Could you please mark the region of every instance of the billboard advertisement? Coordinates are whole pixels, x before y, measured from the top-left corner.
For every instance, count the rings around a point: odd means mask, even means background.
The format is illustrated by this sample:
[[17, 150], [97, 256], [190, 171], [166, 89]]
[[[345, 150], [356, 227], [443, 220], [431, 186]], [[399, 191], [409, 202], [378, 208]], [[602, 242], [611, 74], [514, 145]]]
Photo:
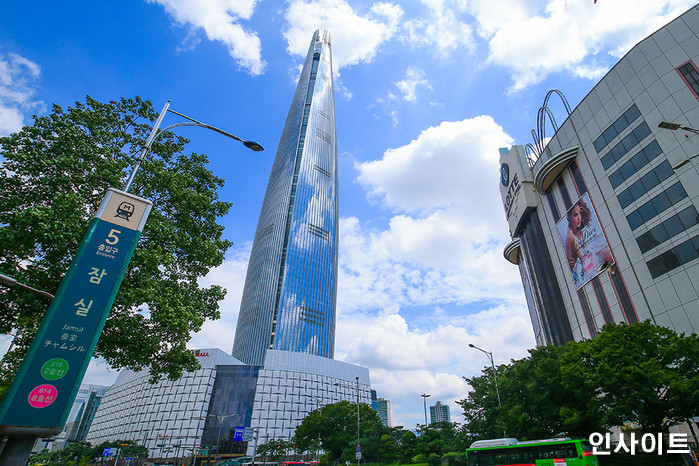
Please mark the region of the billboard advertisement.
[[587, 193], [585, 193], [568, 211], [559, 221], [557, 225], [569, 268], [572, 274], [576, 289], [580, 288], [605, 268], [614, 262], [607, 242], [597, 216]]

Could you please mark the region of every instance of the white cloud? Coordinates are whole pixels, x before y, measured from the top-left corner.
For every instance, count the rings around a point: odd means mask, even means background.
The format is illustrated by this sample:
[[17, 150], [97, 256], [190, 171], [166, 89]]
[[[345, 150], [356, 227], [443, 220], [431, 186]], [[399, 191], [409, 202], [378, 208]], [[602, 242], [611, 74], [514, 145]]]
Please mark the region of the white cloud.
[[220, 266], [213, 269], [199, 282], [201, 286], [219, 285], [227, 290], [226, 296], [219, 306], [221, 318], [215, 321], [206, 321], [199, 332], [195, 333], [187, 346], [192, 349], [203, 348], [219, 348], [229, 353], [232, 347], [247, 268], [251, 247], [250, 242], [235, 246], [228, 254], [225, 261]]
[[472, 50], [475, 44], [471, 26], [461, 19], [465, 10], [462, 2], [443, 0], [421, 0], [428, 10], [428, 14], [419, 18], [414, 18], [405, 22], [404, 26], [408, 41], [414, 45], [427, 46], [438, 52], [442, 53], [462, 47]]
[[[230, 55], [244, 68], [254, 75], [258, 75], [264, 72], [265, 63], [261, 57], [261, 43], [256, 33], [248, 31], [240, 24], [242, 20], [247, 20], [251, 19], [257, 0], [147, 0], [148, 2], [161, 4], [179, 25], [189, 25], [194, 28], [203, 28], [209, 40], [223, 43], [228, 49]], [[187, 42], [192, 42], [191, 37], [187, 37]]]
[[403, 99], [410, 102], [415, 102], [417, 98], [416, 92], [418, 87], [422, 86], [428, 89], [433, 90], [425, 76], [425, 74], [422, 70], [410, 67], [406, 71], [406, 76], [404, 80], [400, 81], [395, 84], [403, 95]]
[[25, 113], [35, 109], [42, 110], [44, 103], [34, 99], [35, 88], [41, 73], [39, 65], [20, 55], [11, 53], [6, 56], [0, 55], [0, 136], [4, 136], [20, 130], [23, 126]]
[[[466, 210], [462, 214], [477, 218], [484, 216], [491, 217], [495, 213], [500, 214], [500, 200], [496, 187], [484, 173], [498, 173], [498, 148], [512, 143], [512, 139], [488, 116], [479, 116], [461, 121], [452, 122], [446, 121], [437, 126], [426, 129], [414, 140], [405, 146], [387, 150], [381, 160], [363, 163], [358, 168], [360, 172], [359, 181], [368, 188], [372, 197], [380, 199], [387, 207], [406, 212], [426, 212], [441, 208], [459, 207]], [[485, 193], [497, 193], [496, 197], [483, 195]], [[475, 204], [472, 199], [480, 199]]]
[[360, 183], [366, 187], [369, 197], [394, 213], [385, 228], [369, 227], [356, 218], [341, 219], [339, 291], [336, 358], [370, 367], [373, 386], [380, 395], [391, 400], [396, 424], [410, 426], [425, 422], [420, 393], [430, 393], [429, 405], [439, 400], [451, 406], [453, 421], [462, 420], [456, 401], [465, 397], [469, 388], [461, 376], [479, 375], [488, 362], [485, 356], [468, 347], [468, 342], [494, 351], [496, 364], [526, 356], [526, 350], [535, 344], [518, 271], [501, 256], [508, 237], [497, 182], [484, 174], [498, 172], [498, 148], [512, 143], [512, 139], [487, 115], [430, 127], [405, 146], [387, 150], [380, 159], [357, 165]]
[[393, 307], [384, 313], [370, 318], [354, 316], [340, 319], [338, 323], [338, 343], [337, 358], [369, 367], [372, 385], [380, 396], [391, 400], [394, 416], [394, 425], [410, 426], [424, 422], [420, 393], [432, 394], [427, 404], [434, 404], [438, 399], [450, 406], [453, 421], [462, 420], [460, 409], [455, 402], [465, 397], [469, 389], [462, 377], [480, 375], [483, 367], [490, 365], [487, 356], [468, 347], [469, 342], [493, 351], [496, 365], [526, 356], [526, 348], [533, 346], [533, 335], [525, 306], [498, 306], [456, 319], [446, 319], [440, 316], [440, 324], [431, 330], [410, 327], [405, 319]]
[[523, 2], [515, 0], [495, 0], [486, 2], [469, 2], [469, 12], [476, 20], [478, 34], [489, 42], [489, 62], [511, 69], [513, 84], [509, 91], [515, 92], [542, 81], [549, 73], [566, 71], [580, 77], [591, 79], [599, 79], [617, 59], [622, 56], [637, 42], [694, 5], [693, 0], [622, 0], [591, 2], [560, 0], [549, 0], [541, 10], [542, 2]]
[[392, 38], [396, 32], [403, 11], [401, 7], [392, 3], [376, 2], [364, 16], [357, 12], [344, 0], [317, 0], [313, 1], [295, 0], [290, 3], [286, 16], [288, 27], [284, 34], [287, 41], [287, 49], [290, 54], [305, 57], [314, 31], [318, 29], [330, 30], [334, 70], [364, 62], [371, 62], [381, 44]]
[[367, 189], [371, 197], [395, 212], [385, 229], [368, 228], [352, 217], [341, 221], [339, 301], [340, 310], [369, 309], [373, 306], [385, 307], [392, 303], [403, 306], [449, 303], [463, 304], [490, 299], [521, 299], [521, 285], [517, 269], [503, 259], [502, 250], [509, 240], [497, 184], [484, 174], [498, 172], [498, 148], [511, 144], [512, 140], [488, 115], [455, 122], [445, 122], [427, 129], [407, 145], [386, 151], [382, 159], [358, 164], [359, 180]]

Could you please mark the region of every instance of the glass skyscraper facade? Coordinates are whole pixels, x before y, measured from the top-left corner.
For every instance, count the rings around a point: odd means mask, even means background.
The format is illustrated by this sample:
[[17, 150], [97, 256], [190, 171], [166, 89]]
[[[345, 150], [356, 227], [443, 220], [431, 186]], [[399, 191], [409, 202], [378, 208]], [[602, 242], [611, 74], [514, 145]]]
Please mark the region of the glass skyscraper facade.
[[287, 117], [271, 172], [252, 248], [240, 309], [232, 355], [247, 364], [263, 365], [267, 349], [306, 353], [329, 358], [333, 357], [336, 314], [338, 236], [337, 151], [330, 33], [318, 30], [314, 34]]

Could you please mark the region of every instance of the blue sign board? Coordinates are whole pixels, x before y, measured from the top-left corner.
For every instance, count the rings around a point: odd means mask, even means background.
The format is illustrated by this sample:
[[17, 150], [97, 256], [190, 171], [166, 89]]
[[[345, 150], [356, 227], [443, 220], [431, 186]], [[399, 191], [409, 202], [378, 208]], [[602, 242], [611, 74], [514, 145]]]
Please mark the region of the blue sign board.
[[242, 427], [236, 426], [234, 432], [233, 442], [234, 441], [244, 441], [245, 427]]
[[112, 456], [112, 452], [110, 447], [105, 447], [102, 454], [102, 456], [108, 457], [106, 456]]
[[83, 378], [150, 210], [151, 202], [111, 188], [105, 195], [71, 264], [47, 312], [24, 360], [0, 407], [0, 433], [11, 434], [31, 433], [38, 435], [49, 435], [61, 432]]

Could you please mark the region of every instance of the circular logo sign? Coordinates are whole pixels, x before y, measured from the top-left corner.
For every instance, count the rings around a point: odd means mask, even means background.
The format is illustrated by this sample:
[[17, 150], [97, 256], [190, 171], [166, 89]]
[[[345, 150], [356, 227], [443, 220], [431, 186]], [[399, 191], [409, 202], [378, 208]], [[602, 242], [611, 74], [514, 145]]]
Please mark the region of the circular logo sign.
[[58, 380], [65, 376], [69, 369], [69, 365], [65, 359], [59, 358], [54, 358], [49, 360], [42, 366], [41, 370], [41, 374], [43, 378], [47, 380], [52, 381]]
[[35, 387], [29, 394], [28, 401], [31, 406], [35, 408], [43, 408], [48, 406], [56, 400], [57, 396], [57, 391], [55, 387], [49, 384], [46, 384]]
[[503, 186], [507, 187], [509, 183], [509, 168], [508, 164], [504, 163], [503, 163], [500, 170], [501, 172], [501, 181]]

